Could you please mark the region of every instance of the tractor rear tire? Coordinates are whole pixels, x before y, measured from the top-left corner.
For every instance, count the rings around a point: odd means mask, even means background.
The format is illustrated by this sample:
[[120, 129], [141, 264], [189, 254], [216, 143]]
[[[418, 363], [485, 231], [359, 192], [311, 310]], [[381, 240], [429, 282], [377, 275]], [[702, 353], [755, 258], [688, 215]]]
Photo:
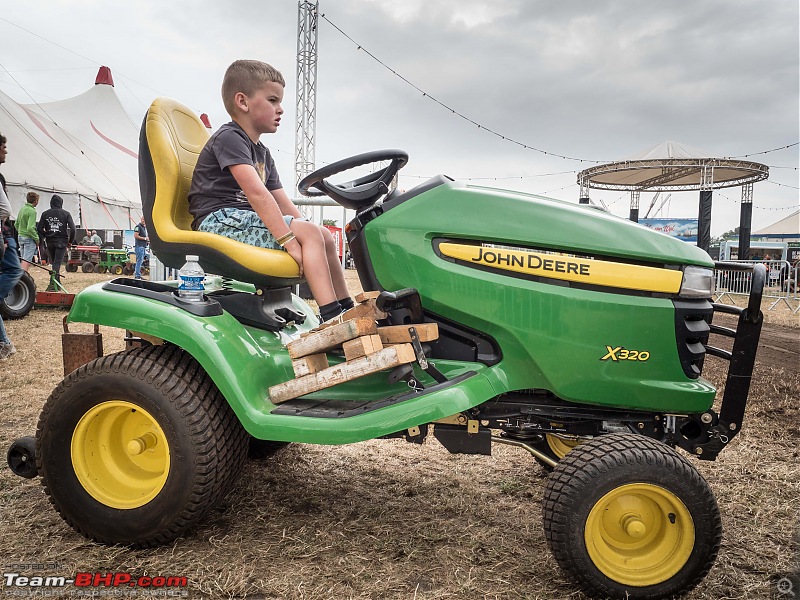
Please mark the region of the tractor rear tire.
[[722, 525], [717, 503], [707, 483], [693, 465], [668, 446], [658, 441], [631, 433], [615, 433], [601, 436], [583, 443], [564, 456], [548, 478], [543, 499], [543, 524], [548, 544], [561, 569], [590, 595], [606, 598], [655, 599], [679, 596], [695, 587], [705, 576], [715, 561], [721, 541]]
[[123, 267], [123, 275], [129, 276], [133, 274], [135, 269], [134, 266], [129, 263], [126, 263]]
[[89, 261], [87, 261], [82, 264], [82, 272], [87, 273], [91, 273], [95, 271], [95, 267], [93, 263]]
[[28, 273], [23, 273], [23, 275], [5, 298], [0, 300], [0, 314], [5, 319], [19, 319], [24, 317], [30, 312], [34, 305], [36, 294], [36, 286], [32, 276]]
[[166, 345], [144, 347], [99, 358], [69, 374], [50, 395], [40, 416], [37, 431], [37, 468], [50, 501], [68, 524], [83, 535], [100, 543], [152, 547], [172, 541], [191, 528], [229, 491], [246, 461], [248, 436], [225, 399], [195, 359], [177, 347]]
[[110, 270], [115, 275], [119, 275], [123, 274], [123, 269], [122, 265], [117, 264], [113, 266], [112, 266]]
[[68, 263], [65, 267], [66, 271], [69, 272], [73, 272], [73, 273], [78, 271], [78, 265], [74, 263]]

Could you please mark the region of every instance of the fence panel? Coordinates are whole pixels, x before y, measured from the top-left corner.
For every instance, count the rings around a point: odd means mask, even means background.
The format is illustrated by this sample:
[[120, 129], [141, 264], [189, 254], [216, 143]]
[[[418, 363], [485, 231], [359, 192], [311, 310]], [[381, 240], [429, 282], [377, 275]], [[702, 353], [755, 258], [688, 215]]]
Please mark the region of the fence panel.
[[[779, 260], [761, 261], [737, 261], [728, 262], [741, 265], [761, 263], [765, 265], [767, 272], [767, 278], [763, 296], [773, 300], [766, 310], [771, 310], [781, 303], [785, 304], [793, 313], [800, 311], [800, 296], [798, 290], [798, 266], [793, 267], [788, 261]], [[751, 289], [751, 272], [738, 270], [734, 268], [725, 268], [724, 263], [720, 263], [715, 270], [716, 278], [716, 289], [714, 297], [716, 302], [734, 305], [742, 305], [747, 304]]]

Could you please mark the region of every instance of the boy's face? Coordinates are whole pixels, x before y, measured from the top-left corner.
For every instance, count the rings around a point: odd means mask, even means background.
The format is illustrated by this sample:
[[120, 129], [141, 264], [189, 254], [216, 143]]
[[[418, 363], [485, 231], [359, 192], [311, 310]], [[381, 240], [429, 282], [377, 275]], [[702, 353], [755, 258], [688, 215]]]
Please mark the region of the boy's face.
[[277, 82], [266, 82], [254, 91], [252, 95], [237, 94], [237, 99], [240, 108], [246, 116], [245, 118], [259, 134], [264, 133], [275, 133], [280, 123], [280, 119], [283, 112], [281, 104], [284, 93], [284, 87]]

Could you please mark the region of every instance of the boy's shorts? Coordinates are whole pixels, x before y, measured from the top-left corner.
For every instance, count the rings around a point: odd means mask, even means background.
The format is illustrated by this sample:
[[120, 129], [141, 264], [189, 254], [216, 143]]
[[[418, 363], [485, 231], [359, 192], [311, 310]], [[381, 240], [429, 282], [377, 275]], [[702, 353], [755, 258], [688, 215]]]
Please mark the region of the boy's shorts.
[[[285, 250], [276, 242], [275, 238], [262, 221], [255, 211], [235, 208], [223, 208], [209, 214], [198, 227], [198, 231], [202, 231], [217, 234], [250, 245], [270, 249]], [[295, 217], [284, 215], [284, 220], [288, 227]]]
[[38, 245], [32, 238], [27, 237], [23, 236], [19, 236], [19, 245], [21, 256], [25, 261], [32, 262], [36, 252]]

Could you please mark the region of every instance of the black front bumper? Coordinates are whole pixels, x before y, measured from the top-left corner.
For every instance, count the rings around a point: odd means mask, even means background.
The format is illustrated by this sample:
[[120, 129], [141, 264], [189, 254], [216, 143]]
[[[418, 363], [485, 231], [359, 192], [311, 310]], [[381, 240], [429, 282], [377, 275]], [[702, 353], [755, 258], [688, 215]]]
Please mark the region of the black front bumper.
[[752, 283], [748, 305], [744, 308], [716, 303], [712, 304], [714, 312], [739, 315], [736, 329], [710, 324], [710, 333], [732, 338], [733, 346], [731, 352], [705, 343], [706, 354], [730, 361], [722, 400], [718, 414], [711, 410], [696, 418], [691, 417], [682, 424], [673, 441], [678, 445], [702, 459], [713, 460], [738, 433], [741, 429], [750, 387], [763, 320], [763, 315], [760, 309], [766, 277], [766, 267], [762, 264], [716, 263], [717, 268], [747, 272], [751, 272]]

